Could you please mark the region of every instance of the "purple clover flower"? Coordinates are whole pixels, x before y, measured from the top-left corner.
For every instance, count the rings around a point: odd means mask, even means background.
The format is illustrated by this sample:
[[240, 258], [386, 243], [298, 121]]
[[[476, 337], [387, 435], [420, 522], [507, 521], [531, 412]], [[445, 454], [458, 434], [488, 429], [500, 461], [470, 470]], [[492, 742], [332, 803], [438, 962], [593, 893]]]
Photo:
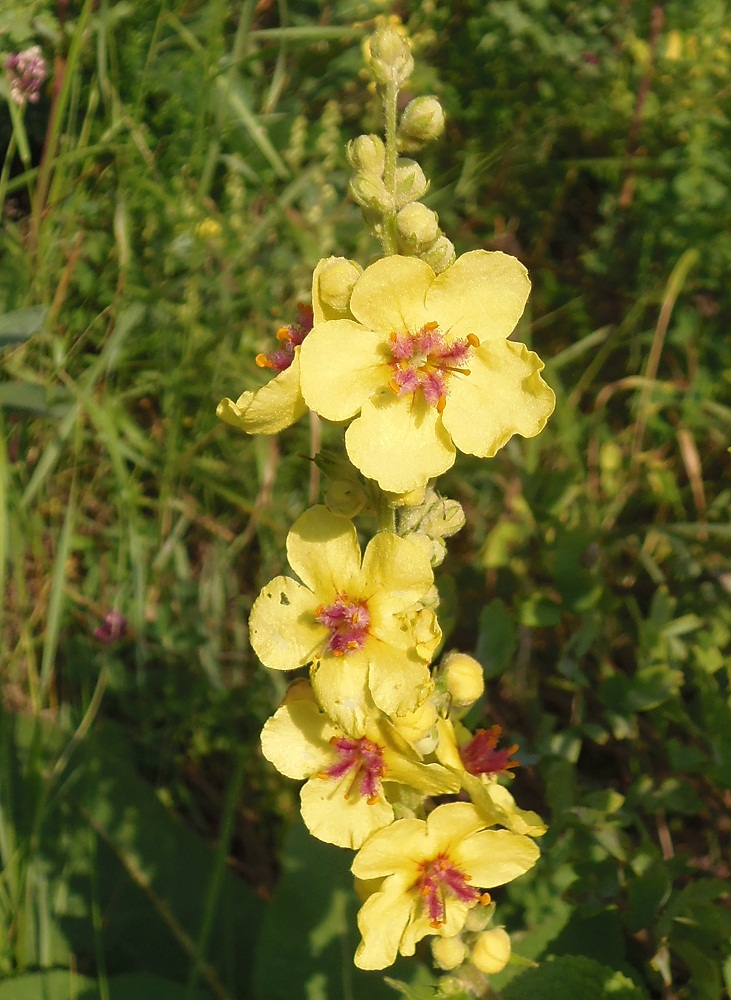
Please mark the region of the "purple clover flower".
[[33, 46], [18, 53], [13, 53], [7, 57], [5, 65], [9, 80], [11, 96], [14, 102], [22, 108], [27, 102], [37, 103], [40, 96], [40, 89], [47, 75], [47, 65], [39, 46]]
[[102, 624], [95, 629], [93, 633], [94, 637], [100, 642], [104, 644], [110, 644], [124, 637], [127, 633], [127, 621], [121, 613], [116, 611], [110, 611], [105, 616]]

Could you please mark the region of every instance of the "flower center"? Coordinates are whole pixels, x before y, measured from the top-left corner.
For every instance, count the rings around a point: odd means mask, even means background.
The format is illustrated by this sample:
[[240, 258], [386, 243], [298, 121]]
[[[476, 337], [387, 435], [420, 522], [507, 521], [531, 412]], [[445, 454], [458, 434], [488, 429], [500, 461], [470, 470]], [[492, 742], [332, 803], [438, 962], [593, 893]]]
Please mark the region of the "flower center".
[[346, 595], [339, 595], [332, 604], [319, 606], [315, 613], [315, 621], [329, 629], [330, 634], [326, 644], [327, 650], [335, 656], [343, 656], [363, 648], [367, 639], [370, 622], [370, 615], [367, 605], [364, 601], [350, 601]]
[[365, 737], [355, 740], [344, 737], [334, 737], [329, 741], [338, 756], [336, 762], [318, 775], [318, 777], [339, 779], [350, 771], [353, 771], [353, 779], [344, 798], [349, 798], [356, 787], [359, 795], [367, 799], [368, 804], [374, 804], [379, 801], [381, 789], [381, 780], [386, 773], [387, 768], [383, 760], [383, 748]]
[[518, 761], [511, 761], [510, 757], [518, 750], [518, 744], [497, 751], [496, 746], [502, 734], [501, 728], [496, 725], [487, 730], [478, 730], [473, 739], [460, 749], [460, 756], [466, 770], [473, 775], [488, 774], [501, 774], [519, 766]]
[[442, 412], [446, 403], [449, 377], [455, 374], [470, 375], [470, 370], [464, 367], [473, 349], [480, 346], [478, 338], [471, 333], [467, 338], [446, 342], [444, 334], [435, 322], [426, 323], [416, 334], [400, 332], [392, 332], [390, 339], [391, 366], [394, 374], [388, 385], [396, 395], [401, 396], [421, 390], [426, 402], [437, 407], [438, 412]]
[[437, 928], [446, 922], [446, 903], [449, 895], [464, 903], [474, 904], [478, 901], [486, 905], [490, 902], [490, 896], [469, 885], [470, 877], [451, 861], [447, 854], [441, 853], [431, 860], [422, 862], [419, 866], [421, 873], [416, 883], [432, 927]]
[[313, 326], [313, 311], [311, 307], [298, 303], [297, 310], [297, 317], [294, 323], [280, 328], [276, 334], [281, 346], [276, 350], [269, 353], [257, 355], [255, 361], [258, 366], [270, 368], [278, 374], [289, 368], [293, 361], [295, 348], [301, 344]]

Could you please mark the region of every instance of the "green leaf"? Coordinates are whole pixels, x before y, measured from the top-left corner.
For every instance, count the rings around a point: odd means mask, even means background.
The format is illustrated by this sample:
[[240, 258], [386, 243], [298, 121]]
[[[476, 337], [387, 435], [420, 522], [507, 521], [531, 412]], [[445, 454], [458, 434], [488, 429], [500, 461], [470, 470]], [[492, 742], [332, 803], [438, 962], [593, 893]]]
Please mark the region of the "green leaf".
[[40, 972], [9, 978], [0, 983], [0, 1000], [100, 1000], [95, 980], [80, 976], [65, 970], [53, 970], [45, 972]]
[[[95, 980], [77, 975], [69, 971], [56, 969], [9, 978], [0, 983], [0, 1000], [102, 1000], [103, 996]], [[143, 973], [115, 976], [107, 981], [109, 1000], [208, 1000], [208, 995], [198, 992], [188, 995], [186, 986], [149, 974]]]
[[[285, 845], [282, 877], [265, 916], [254, 968], [254, 1000], [290, 1000], [294, 997], [316, 1000], [394, 1000], [394, 995], [384, 981], [384, 973], [360, 971], [352, 962], [359, 939], [355, 917], [360, 904], [353, 887], [353, 877], [349, 870], [354, 853], [317, 841], [299, 821], [290, 830]], [[411, 986], [429, 983], [429, 979], [416, 961], [401, 959], [387, 970]]]
[[35, 306], [0, 315], [0, 348], [20, 343], [28, 339], [42, 327], [48, 311], [46, 306]]
[[42, 416], [59, 417], [64, 413], [68, 406], [68, 394], [53, 388], [22, 380], [16, 380], [0, 383], [0, 408], [21, 410]]
[[622, 973], [583, 956], [567, 955], [547, 960], [537, 968], [528, 970], [517, 977], [506, 987], [503, 994], [504, 1000], [574, 1000], [629, 1000], [647, 1000], [647, 994]]
[[480, 615], [478, 636], [476, 650], [476, 657], [483, 666], [486, 678], [490, 679], [501, 675], [509, 666], [517, 647], [517, 628], [514, 617], [501, 600], [495, 599], [484, 607]]

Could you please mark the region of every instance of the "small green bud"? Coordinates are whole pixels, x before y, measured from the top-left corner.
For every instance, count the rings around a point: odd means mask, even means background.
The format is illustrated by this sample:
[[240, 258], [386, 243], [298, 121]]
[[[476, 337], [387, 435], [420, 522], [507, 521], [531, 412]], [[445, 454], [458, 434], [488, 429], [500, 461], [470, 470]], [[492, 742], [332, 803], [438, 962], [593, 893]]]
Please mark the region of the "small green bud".
[[404, 111], [399, 125], [398, 136], [402, 143], [408, 145], [412, 143], [421, 144], [438, 138], [444, 130], [445, 119], [443, 110], [439, 101], [435, 96], [420, 96], [411, 101]]
[[408, 39], [393, 25], [381, 25], [367, 42], [368, 59], [372, 75], [377, 83], [383, 85], [394, 84], [400, 87], [408, 80], [414, 70], [414, 61], [411, 55]]
[[383, 181], [368, 174], [358, 174], [349, 182], [349, 191], [354, 201], [366, 210], [374, 211], [382, 215], [392, 209], [392, 199]]
[[349, 163], [355, 171], [382, 179], [385, 166], [385, 145], [378, 135], [370, 134], [364, 134], [349, 142], [347, 146], [347, 158]]
[[415, 253], [427, 248], [436, 240], [440, 233], [437, 214], [418, 201], [404, 206], [399, 212], [396, 218], [397, 233], [400, 246], [407, 252]]
[[416, 161], [406, 158], [399, 158], [396, 165], [395, 180], [395, 194], [396, 208], [400, 209], [411, 202], [419, 200], [428, 191], [429, 184], [420, 166]]
[[444, 271], [453, 264], [456, 258], [456, 254], [454, 246], [446, 236], [443, 235], [438, 237], [432, 245], [424, 251], [419, 254], [419, 257], [431, 266], [437, 275]]

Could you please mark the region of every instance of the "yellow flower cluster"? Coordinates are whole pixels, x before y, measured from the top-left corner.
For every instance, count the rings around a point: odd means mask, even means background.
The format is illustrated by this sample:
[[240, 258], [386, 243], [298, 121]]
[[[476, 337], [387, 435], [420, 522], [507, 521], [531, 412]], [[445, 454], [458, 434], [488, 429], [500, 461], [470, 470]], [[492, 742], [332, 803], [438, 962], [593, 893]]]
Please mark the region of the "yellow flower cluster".
[[464, 254], [438, 276], [424, 260], [395, 255], [378, 260], [363, 271], [342, 257], [320, 261], [313, 276], [313, 327], [295, 344], [289, 365], [257, 393], [244, 393], [236, 403], [225, 398], [216, 410], [220, 418], [251, 433], [275, 433], [292, 423], [308, 408], [329, 421], [350, 421], [344, 439], [351, 463], [386, 491], [401, 493], [424, 487], [428, 480], [445, 472], [454, 463], [457, 450], [484, 458], [493, 457], [515, 433], [529, 438], [541, 432], [554, 408], [555, 395], [539, 375], [544, 363], [523, 345], [508, 339], [523, 312], [531, 286], [525, 268], [514, 256], [479, 250]]
[[[308, 667], [308, 679], [297, 681], [262, 733], [263, 754], [285, 775], [300, 780], [303, 821], [317, 838], [358, 852], [351, 867], [365, 901], [357, 919], [362, 938], [354, 960], [363, 969], [385, 969], [399, 953], [410, 956], [425, 935], [436, 937], [435, 961], [452, 969], [468, 951], [463, 939], [475, 925], [481, 929], [470, 956], [479, 969], [494, 972], [508, 961], [510, 949], [506, 932], [474, 917], [491, 903], [488, 890], [513, 880], [535, 865], [539, 852], [534, 840], [546, 830], [537, 814], [520, 810], [500, 778], [517, 766], [514, 747], [501, 747], [498, 726], [472, 733], [459, 721], [484, 692], [482, 668], [471, 656], [451, 652], [435, 670], [430, 666], [441, 640], [432, 566], [442, 553], [419, 531], [378, 531], [362, 551], [351, 519], [318, 504], [301, 515], [287, 535], [287, 557], [295, 576], [278, 576], [263, 588], [252, 608], [249, 625], [252, 649], [267, 668], [285, 671]], [[219, 403], [218, 417], [251, 433], [276, 433], [308, 409], [331, 421], [348, 422], [344, 444], [351, 463], [388, 494], [423, 493], [428, 481], [453, 465], [457, 451], [490, 458], [516, 433], [530, 438], [542, 429], [554, 406], [554, 394], [541, 378], [542, 361], [523, 345], [508, 340], [524, 308], [530, 286], [524, 267], [508, 254], [473, 251], [438, 274], [422, 259], [391, 255], [364, 269], [338, 256], [321, 260], [313, 274], [311, 310], [302, 306], [294, 323], [278, 331], [279, 348], [256, 361], [275, 375], [261, 390]], [[461, 798], [434, 806], [431, 796]]]

